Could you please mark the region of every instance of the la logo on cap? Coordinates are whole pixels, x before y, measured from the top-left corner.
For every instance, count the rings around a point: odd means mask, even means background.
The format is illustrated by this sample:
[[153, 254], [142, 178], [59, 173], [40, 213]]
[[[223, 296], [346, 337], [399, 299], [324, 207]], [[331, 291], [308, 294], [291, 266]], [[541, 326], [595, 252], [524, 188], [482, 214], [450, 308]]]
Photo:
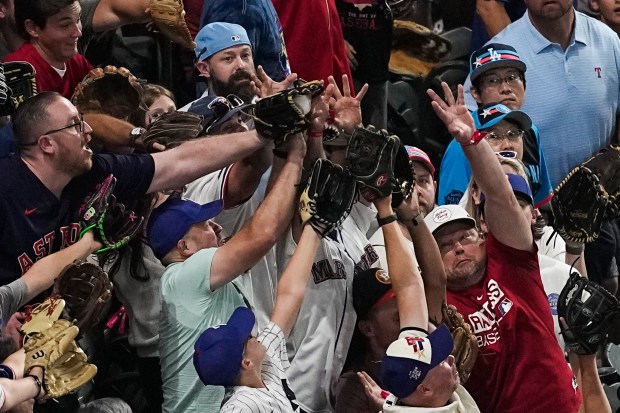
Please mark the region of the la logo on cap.
[[437, 223], [441, 223], [446, 221], [450, 219], [452, 214], [451, 211], [446, 208], [438, 208], [433, 214], [433, 220]]

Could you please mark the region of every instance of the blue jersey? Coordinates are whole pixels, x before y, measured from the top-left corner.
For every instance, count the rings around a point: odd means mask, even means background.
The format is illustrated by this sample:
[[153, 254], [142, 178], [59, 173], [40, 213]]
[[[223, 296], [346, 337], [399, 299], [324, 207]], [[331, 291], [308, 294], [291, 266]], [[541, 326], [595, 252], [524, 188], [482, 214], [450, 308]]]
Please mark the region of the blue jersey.
[[150, 155], [93, 155], [93, 168], [87, 173], [72, 180], [64, 189], [59, 199], [47, 188], [27, 166], [19, 155], [14, 154], [0, 158], [0, 168], [5, 176], [0, 181], [0, 191], [3, 195], [0, 201], [0, 285], [5, 285], [18, 278], [29, 269], [37, 260], [72, 244], [78, 240], [80, 226], [77, 217], [77, 212], [88, 194], [94, 192], [96, 185], [100, 183], [112, 172], [117, 179], [114, 194], [120, 202], [130, 201], [145, 194], [152, 180], [154, 172], [154, 162]]

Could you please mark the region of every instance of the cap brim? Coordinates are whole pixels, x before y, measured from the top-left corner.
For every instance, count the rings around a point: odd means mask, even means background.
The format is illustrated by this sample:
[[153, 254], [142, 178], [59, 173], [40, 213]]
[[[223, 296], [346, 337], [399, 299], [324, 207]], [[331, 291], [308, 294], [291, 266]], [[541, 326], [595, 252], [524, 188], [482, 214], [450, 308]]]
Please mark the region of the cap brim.
[[210, 219], [218, 215], [223, 209], [223, 199], [218, 199], [218, 200], [210, 202], [206, 204], [202, 205], [198, 213], [194, 219], [194, 223], [202, 222]]
[[436, 366], [448, 357], [452, 353], [454, 345], [453, 337], [448, 328], [445, 324], [440, 324], [433, 332], [429, 334], [428, 338], [431, 342], [433, 351], [431, 365]]
[[471, 83], [480, 76], [489, 70], [496, 68], [503, 68], [510, 67], [518, 69], [522, 72], [526, 72], [526, 66], [524, 62], [520, 60], [501, 59], [497, 61], [493, 62], [486, 63], [473, 71], [470, 76]]
[[525, 113], [521, 111], [517, 110], [513, 110], [506, 115], [503, 119], [506, 120], [513, 120], [519, 125], [522, 130], [527, 131], [532, 127], [532, 122], [530, 117]]

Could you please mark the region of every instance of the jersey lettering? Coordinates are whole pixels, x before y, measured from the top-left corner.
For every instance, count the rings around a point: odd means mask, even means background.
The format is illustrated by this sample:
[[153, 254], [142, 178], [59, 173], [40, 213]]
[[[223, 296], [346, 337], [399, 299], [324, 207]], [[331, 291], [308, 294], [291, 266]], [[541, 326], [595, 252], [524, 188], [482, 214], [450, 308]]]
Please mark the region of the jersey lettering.
[[312, 269], [312, 273], [315, 284], [318, 284], [327, 280], [334, 279], [346, 279], [346, 273], [344, 264], [338, 260], [333, 261], [335, 268], [332, 267], [327, 259], [325, 259], [318, 262], [314, 263]]
[[33, 265], [33, 263], [26, 253], [22, 253], [18, 258], [19, 266], [20, 264], [21, 273], [23, 274], [30, 269]]
[[78, 239], [80, 231], [80, 227], [79, 223], [72, 223], [72, 224], [60, 228], [61, 238], [62, 241], [61, 248], [65, 248], [75, 243]]
[[377, 253], [372, 246], [369, 244], [364, 247], [364, 254], [360, 257], [360, 261], [355, 264], [354, 275], [356, 275], [360, 272], [371, 268], [374, 263], [378, 261], [379, 257]]
[[499, 323], [513, 307], [513, 303], [505, 294], [499, 285], [496, 280], [490, 279], [487, 283], [487, 291], [486, 289], [487, 300], [481, 305], [481, 309], [468, 315], [468, 320], [475, 334], [480, 347], [485, 347], [497, 343], [500, 339]]

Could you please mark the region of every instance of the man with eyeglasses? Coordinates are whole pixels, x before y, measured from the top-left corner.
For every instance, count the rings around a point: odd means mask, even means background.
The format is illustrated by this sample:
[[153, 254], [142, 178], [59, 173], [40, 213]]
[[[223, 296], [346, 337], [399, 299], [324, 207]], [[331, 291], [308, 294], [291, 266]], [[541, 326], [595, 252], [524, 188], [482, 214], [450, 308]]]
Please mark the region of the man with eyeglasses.
[[[483, 413], [498, 412], [510, 413], [556, 411], [576, 413], [580, 409], [582, 398], [572, 373], [555, 338], [551, 314], [541, 279], [536, 248], [531, 228], [531, 216], [523, 212], [532, 210], [532, 204], [516, 196], [511, 182], [502, 169], [491, 145], [476, 128], [476, 122], [466, 109], [461, 85], [456, 100], [447, 84], [442, 83], [445, 100], [429, 89], [434, 110], [464, 150], [480, 190], [485, 196], [484, 208], [488, 234], [485, 239], [476, 229], [474, 220], [459, 206], [449, 205], [436, 208], [425, 220], [439, 247], [447, 278], [447, 302], [455, 306], [471, 326], [478, 341], [480, 352], [468, 381], [464, 384]], [[520, 176], [521, 185], [526, 184]]]
[[111, 172], [119, 180], [114, 193], [122, 203], [148, 193], [179, 187], [199, 177], [230, 164], [254, 152], [266, 143], [254, 131], [188, 142], [171, 150], [151, 155], [117, 155], [109, 154], [93, 155], [89, 146], [91, 129], [87, 122], [83, 122], [76, 108], [66, 99], [54, 92], [44, 92], [22, 103], [13, 117], [15, 137], [19, 152], [0, 159], [0, 167], [6, 176], [2, 183], [3, 198], [0, 202], [0, 285], [4, 285], [16, 279], [41, 258], [76, 242], [81, 228], [75, 215], [85, 196]]
[[[470, 76], [472, 80], [471, 93], [479, 106], [472, 114], [475, 119], [480, 119], [479, 130], [487, 130], [483, 125], [491, 126], [489, 112], [493, 106], [505, 108], [493, 114], [502, 114], [509, 110], [517, 110], [522, 106], [525, 98], [525, 78], [526, 66], [515, 49], [508, 45], [500, 44], [490, 44], [470, 54]], [[455, 204], [460, 202], [471, 177], [471, 170], [460, 146], [454, 139], [447, 148], [441, 163], [438, 196], [438, 204]], [[517, 157], [524, 162], [531, 182], [537, 208], [550, 201], [552, 190], [537, 128], [529, 121], [529, 127], [523, 130], [521, 144], [522, 148]], [[504, 145], [491, 145], [498, 150], [514, 150]], [[512, 139], [503, 139], [504, 143], [518, 141], [517, 136]], [[478, 116], [482, 110], [482, 116]]]

